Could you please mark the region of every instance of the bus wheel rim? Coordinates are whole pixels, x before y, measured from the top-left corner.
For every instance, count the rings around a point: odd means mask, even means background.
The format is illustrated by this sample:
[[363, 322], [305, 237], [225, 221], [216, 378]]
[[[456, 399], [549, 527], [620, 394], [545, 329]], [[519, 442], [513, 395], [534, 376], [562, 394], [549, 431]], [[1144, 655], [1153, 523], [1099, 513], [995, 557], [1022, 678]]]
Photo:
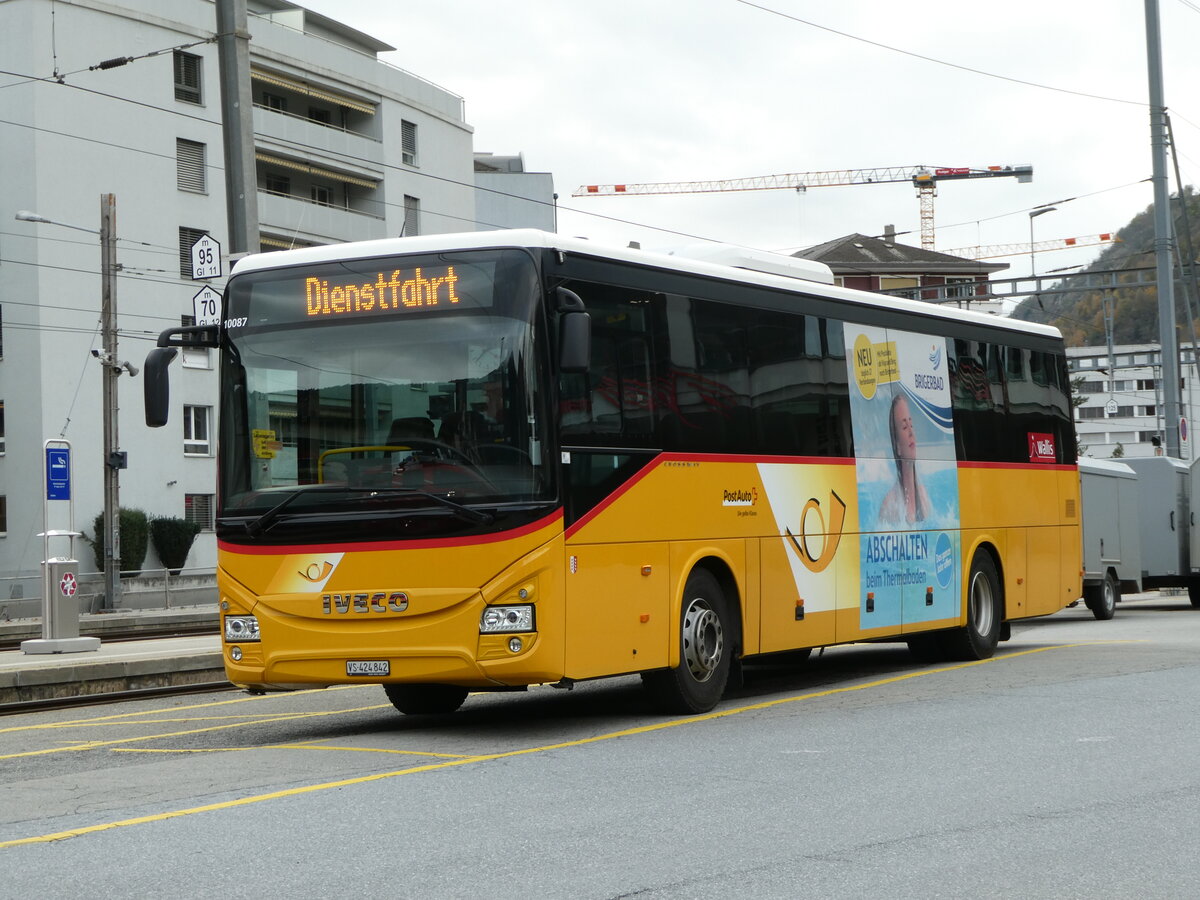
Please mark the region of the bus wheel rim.
[[976, 634], [985, 635], [991, 632], [994, 607], [991, 583], [985, 574], [978, 572], [972, 578], [970, 590], [970, 605], [969, 609], [970, 623]]
[[682, 630], [682, 640], [684, 663], [696, 682], [705, 682], [712, 677], [722, 659], [724, 640], [723, 627], [719, 617], [704, 598], [696, 598], [690, 602], [683, 617]]

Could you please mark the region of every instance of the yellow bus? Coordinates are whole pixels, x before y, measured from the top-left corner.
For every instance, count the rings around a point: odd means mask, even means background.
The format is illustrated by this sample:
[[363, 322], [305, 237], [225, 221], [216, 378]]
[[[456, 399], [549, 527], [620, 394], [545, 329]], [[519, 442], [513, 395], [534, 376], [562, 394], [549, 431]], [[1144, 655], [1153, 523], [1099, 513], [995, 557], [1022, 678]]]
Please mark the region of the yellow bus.
[[256, 690], [377, 682], [404, 713], [451, 713], [472, 693], [639, 673], [659, 708], [683, 713], [711, 710], [747, 660], [848, 642], [906, 641], [920, 659], [989, 657], [1014, 620], [1056, 612], [1081, 596], [1079, 486], [1063, 343], [1055, 329], [838, 287], [824, 266], [768, 253], [651, 254], [533, 231], [498, 231], [325, 246], [249, 256], [233, 269], [219, 324], [164, 331], [146, 364], [147, 422], [162, 425], [168, 416], [167, 364], [180, 346], [220, 347], [218, 582], [225, 666], [231, 682]]

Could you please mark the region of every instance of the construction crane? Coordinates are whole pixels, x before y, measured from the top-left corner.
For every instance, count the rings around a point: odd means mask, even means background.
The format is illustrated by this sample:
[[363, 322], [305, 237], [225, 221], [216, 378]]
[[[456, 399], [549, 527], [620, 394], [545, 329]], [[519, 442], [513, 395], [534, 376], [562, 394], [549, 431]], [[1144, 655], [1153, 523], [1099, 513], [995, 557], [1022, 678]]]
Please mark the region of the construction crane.
[[932, 250], [934, 246], [934, 203], [937, 183], [941, 181], [994, 177], [1016, 177], [1021, 184], [1032, 180], [1032, 165], [992, 166], [984, 168], [919, 166], [840, 170], [772, 175], [735, 179], [701, 181], [630, 184], [582, 185], [571, 195], [575, 197], [631, 196], [784, 189], [805, 190], [809, 187], [891, 183], [910, 181], [916, 188], [920, 204], [921, 248]]
[[1092, 246], [1121, 241], [1112, 232], [1099, 234], [1048, 240], [1034, 243], [1014, 243], [967, 247], [950, 250], [938, 251], [946, 254], [975, 260], [1015, 256], [1029, 253]]

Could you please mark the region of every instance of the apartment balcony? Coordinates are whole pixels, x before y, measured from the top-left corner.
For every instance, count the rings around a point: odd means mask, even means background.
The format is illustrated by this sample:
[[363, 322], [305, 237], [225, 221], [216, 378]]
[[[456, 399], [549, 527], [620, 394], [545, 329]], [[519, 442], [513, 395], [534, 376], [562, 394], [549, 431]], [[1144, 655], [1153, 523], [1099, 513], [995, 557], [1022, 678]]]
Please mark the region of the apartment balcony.
[[323, 243], [379, 239], [387, 236], [386, 221], [381, 217], [340, 207], [324, 205], [296, 196], [289, 196], [259, 189], [258, 198], [260, 229], [276, 234], [291, 236], [303, 243]]
[[367, 135], [314, 121], [306, 117], [256, 106], [253, 111], [253, 122], [256, 138], [264, 139], [260, 143], [268, 143], [310, 151], [328, 156], [345, 157], [346, 164], [355, 167], [382, 167], [384, 163], [384, 144]]

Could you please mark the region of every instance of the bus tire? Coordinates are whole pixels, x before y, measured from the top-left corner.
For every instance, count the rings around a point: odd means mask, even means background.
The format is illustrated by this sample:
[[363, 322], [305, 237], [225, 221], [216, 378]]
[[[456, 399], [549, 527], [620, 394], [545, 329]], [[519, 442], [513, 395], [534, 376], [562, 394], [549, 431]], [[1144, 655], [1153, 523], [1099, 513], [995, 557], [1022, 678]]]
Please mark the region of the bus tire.
[[1085, 603], [1097, 620], [1111, 620], [1115, 614], [1116, 605], [1120, 597], [1120, 587], [1111, 572], [1107, 572], [1101, 584], [1086, 586], [1084, 592]]
[[978, 660], [990, 658], [994, 653], [999, 639], [1003, 617], [1003, 602], [999, 578], [992, 556], [985, 550], [977, 550], [972, 561], [967, 588], [967, 621], [964, 627], [941, 633], [939, 637], [947, 659], [956, 660]]
[[465, 700], [468, 694], [468, 688], [451, 685], [423, 683], [397, 683], [384, 685], [386, 695], [395, 708], [402, 713], [411, 715], [424, 714], [448, 714], [457, 710]]
[[1193, 579], [1189, 581], [1187, 586], [1188, 590], [1189, 600], [1192, 607], [1200, 609], [1200, 579]]
[[710, 711], [722, 697], [729, 677], [733, 650], [732, 636], [727, 602], [715, 577], [707, 570], [697, 568], [690, 574], [685, 585], [680, 616], [680, 664], [672, 669], [643, 673], [643, 682], [655, 705], [663, 712], [674, 714], [694, 714]]

